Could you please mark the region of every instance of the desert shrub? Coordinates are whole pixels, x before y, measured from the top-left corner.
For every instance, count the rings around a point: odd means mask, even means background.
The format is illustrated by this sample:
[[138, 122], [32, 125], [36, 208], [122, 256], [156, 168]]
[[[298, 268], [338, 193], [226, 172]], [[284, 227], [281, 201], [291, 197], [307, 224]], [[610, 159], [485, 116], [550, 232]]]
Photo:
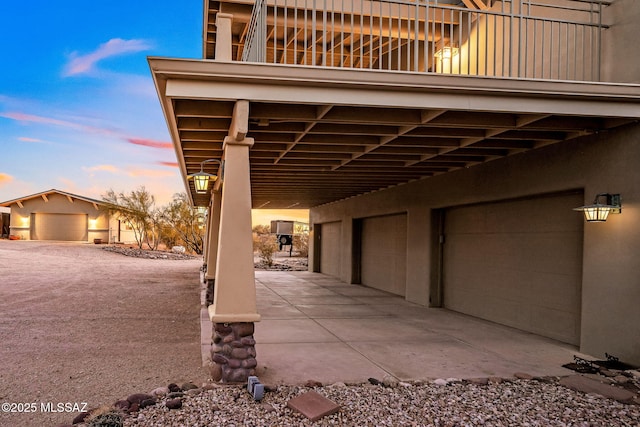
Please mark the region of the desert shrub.
[[273, 254], [277, 251], [278, 247], [275, 241], [274, 237], [268, 234], [264, 234], [260, 235], [257, 235], [257, 239], [255, 240], [257, 252], [261, 260], [269, 266], [273, 266]]
[[293, 239], [293, 243], [298, 252], [301, 257], [308, 257], [309, 251], [309, 234], [297, 234], [299, 235], [294, 235]]
[[252, 228], [253, 244], [253, 251], [258, 252], [263, 240], [265, 235], [268, 236], [270, 235], [270, 226], [266, 225], [256, 225]]

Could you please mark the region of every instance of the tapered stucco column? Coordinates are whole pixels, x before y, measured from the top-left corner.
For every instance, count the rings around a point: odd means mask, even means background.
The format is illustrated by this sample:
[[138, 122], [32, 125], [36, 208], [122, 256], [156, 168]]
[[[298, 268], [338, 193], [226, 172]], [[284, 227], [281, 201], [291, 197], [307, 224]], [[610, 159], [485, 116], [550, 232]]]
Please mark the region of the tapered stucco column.
[[254, 322], [260, 321], [260, 316], [257, 312], [256, 303], [251, 217], [251, 202], [249, 160], [249, 149], [253, 144], [253, 138], [235, 139], [227, 136], [224, 142], [224, 172], [222, 190], [218, 247], [215, 281], [214, 300], [209, 309], [210, 318], [214, 325], [212, 357], [216, 369], [213, 374], [215, 380], [218, 375], [223, 382], [245, 382], [249, 376], [255, 374], [256, 361], [255, 342], [253, 338]]
[[209, 214], [207, 227], [206, 258], [205, 256], [206, 270], [204, 280], [207, 286], [206, 299], [207, 305], [211, 305], [213, 301], [216, 273], [220, 223], [221, 192], [212, 192], [211, 197], [211, 202], [209, 208]]

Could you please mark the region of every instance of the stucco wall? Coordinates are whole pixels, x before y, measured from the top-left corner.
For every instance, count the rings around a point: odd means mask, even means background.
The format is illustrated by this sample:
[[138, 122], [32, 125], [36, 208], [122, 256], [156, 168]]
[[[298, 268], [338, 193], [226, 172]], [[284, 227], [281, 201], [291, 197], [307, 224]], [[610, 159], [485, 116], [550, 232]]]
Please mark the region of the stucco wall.
[[[578, 189], [583, 189], [586, 203], [591, 203], [595, 194], [603, 192], [620, 193], [623, 201], [622, 215], [612, 215], [606, 223], [585, 224], [582, 293], [582, 320], [581, 351], [603, 358], [605, 351], [633, 363], [640, 363], [640, 311], [637, 307], [640, 296], [640, 264], [636, 261], [640, 250], [640, 150], [640, 125], [634, 124], [616, 130], [574, 140], [389, 189], [311, 209], [310, 220], [312, 224], [341, 220], [349, 225], [353, 218], [407, 212], [407, 300], [429, 306], [430, 283], [435, 272], [432, 250], [432, 210], [454, 206], [487, 201], [494, 201]], [[352, 274], [351, 250], [342, 250], [340, 279], [350, 281]], [[350, 249], [352, 236], [348, 229], [343, 229], [342, 242]]]
[[638, 30], [640, 26], [640, 0], [616, 0], [610, 5], [603, 8], [603, 22], [611, 26], [603, 32], [602, 45], [602, 80], [606, 81], [626, 83], [640, 83], [640, 48], [638, 44]]

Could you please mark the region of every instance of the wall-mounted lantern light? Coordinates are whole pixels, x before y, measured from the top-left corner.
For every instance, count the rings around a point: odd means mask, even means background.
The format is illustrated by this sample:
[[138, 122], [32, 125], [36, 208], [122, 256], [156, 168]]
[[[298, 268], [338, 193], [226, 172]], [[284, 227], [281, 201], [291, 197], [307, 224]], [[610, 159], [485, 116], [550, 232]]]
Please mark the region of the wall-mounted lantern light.
[[435, 54], [434, 52], [435, 68], [437, 73], [452, 73], [454, 69], [454, 65], [457, 65], [459, 51], [458, 47], [452, 44], [447, 44], [442, 40], [436, 47]]
[[[607, 220], [609, 213], [621, 213], [621, 199], [619, 194], [600, 193], [596, 195], [595, 199], [593, 204], [574, 208], [574, 210], [584, 212], [585, 218], [587, 222], [604, 222]], [[599, 202], [601, 198], [604, 198], [604, 203]]]
[[439, 60], [450, 60], [456, 56], [458, 55], [458, 48], [455, 47], [445, 46], [440, 48], [440, 49], [436, 51], [434, 56]]
[[209, 182], [215, 182], [218, 177], [217, 175], [204, 172], [203, 168], [205, 163], [210, 162], [215, 162], [220, 164], [221, 169], [221, 176], [223, 173], [223, 164], [220, 160], [214, 159], [207, 159], [201, 163], [201, 170], [197, 173], [188, 175], [188, 179], [193, 179], [194, 183], [195, 190], [197, 194], [206, 194], [209, 186]]

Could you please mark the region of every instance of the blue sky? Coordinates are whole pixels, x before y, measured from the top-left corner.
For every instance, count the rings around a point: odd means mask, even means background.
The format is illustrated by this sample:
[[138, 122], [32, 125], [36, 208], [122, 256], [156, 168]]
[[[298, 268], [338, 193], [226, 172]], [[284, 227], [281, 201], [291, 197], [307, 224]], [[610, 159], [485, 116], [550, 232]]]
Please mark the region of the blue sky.
[[147, 56], [202, 58], [202, 0], [179, 1], [116, 0], [100, 3], [73, 0], [4, 2], [0, 16], [0, 190], [0, 202], [54, 188], [97, 199], [109, 189], [127, 192], [143, 185], [156, 197], [159, 204], [168, 202], [172, 194], [184, 190], [166, 126], [147, 62]]

